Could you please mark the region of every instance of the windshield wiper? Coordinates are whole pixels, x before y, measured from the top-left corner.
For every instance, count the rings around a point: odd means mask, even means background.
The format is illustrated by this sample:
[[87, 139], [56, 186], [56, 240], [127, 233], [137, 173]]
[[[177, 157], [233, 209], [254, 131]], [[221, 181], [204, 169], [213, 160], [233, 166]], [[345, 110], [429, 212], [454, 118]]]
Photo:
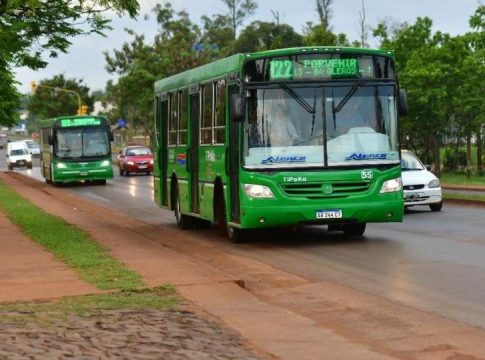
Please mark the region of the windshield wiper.
[[311, 114], [315, 114], [315, 107], [313, 107], [303, 98], [299, 95], [293, 90], [285, 84], [280, 84], [280, 87], [284, 89], [300, 106], [304, 108], [304, 110]]
[[280, 84], [280, 87], [284, 89], [300, 106], [304, 108], [304, 110], [311, 114], [312, 114], [312, 119], [311, 134], [312, 136], [314, 128], [316, 113], [316, 92], [315, 90], [314, 101], [313, 106], [310, 105], [304, 98], [299, 95], [292, 89], [285, 84]]
[[355, 93], [362, 84], [364, 82], [360, 79], [357, 80], [357, 81], [352, 87], [338, 104], [338, 105], [334, 107], [334, 105], [332, 110], [334, 114], [342, 110], [342, 109], [345, 105]]

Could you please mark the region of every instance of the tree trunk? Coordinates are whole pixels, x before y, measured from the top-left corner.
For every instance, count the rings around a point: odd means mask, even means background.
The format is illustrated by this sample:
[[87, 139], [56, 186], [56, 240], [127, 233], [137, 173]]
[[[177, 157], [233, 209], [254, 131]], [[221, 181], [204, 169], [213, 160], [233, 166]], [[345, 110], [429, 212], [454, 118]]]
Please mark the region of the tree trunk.
[[471, 132], [469, 131], [467, 131], [466, 140], [466, 170], [467, 178], [470, 178], [471, 176], [472, 171], [471, 156]]
[[482, 153], [482, 141], [481, 126], [478, 127], [477, 136], [477, 171], [480, 176], [484, 175], [483, 174], [483, 170]]

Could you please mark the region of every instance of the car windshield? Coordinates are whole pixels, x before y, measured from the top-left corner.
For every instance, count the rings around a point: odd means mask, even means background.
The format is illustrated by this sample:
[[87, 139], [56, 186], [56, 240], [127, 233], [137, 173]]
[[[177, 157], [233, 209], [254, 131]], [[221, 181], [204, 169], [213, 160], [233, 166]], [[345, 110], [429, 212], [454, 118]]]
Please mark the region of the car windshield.
[[34, 149], [35, 148], [39, 148], [39, 144], [37, 142], [33, 141], [28, 141], [27, 144], [28, 148]]
[[394, 86], [362, 86], [359, 82], [351, 86], [334, 86], [330, 87], [316, 86], [308, 87], [280, 85], [278, 87], [251, 89], [247, 95], [247, 119], [245, 123], [244, 162], [247, 168], [329, 166], [340, 166], [388, 163], [399, 164]]
[[107, 156], [110, 150], [107, 129], [97, 129], [87, 129], [61, 130], [56, 132], [55, 151], [55, 155], [60, 158], [73, 158]]
[[148, 148], [144, 148], [140, 147], [141, 148], [131, 148], [126, 150], [126, 156], [135, 156], [146, 155], [150, 155], [151, 153], [151, 152]]
[[414, 153], [407, 151], [403, 151], [401, 154], [401, 166], [403, 171], [421, 170], [425, 170], [425, 166], [422, 163], [417, 157]]
[[11, 153], [12, 156], [15, 156], [28, 154], [27, 150], [25, 149], [15, 149], [17, 150], [12, 150]]

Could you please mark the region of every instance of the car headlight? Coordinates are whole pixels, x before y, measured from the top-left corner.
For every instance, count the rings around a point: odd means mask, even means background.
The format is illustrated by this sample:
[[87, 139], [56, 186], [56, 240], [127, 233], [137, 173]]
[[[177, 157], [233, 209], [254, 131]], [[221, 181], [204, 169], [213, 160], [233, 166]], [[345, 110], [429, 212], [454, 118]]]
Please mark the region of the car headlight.
[[432, 180], [428, 183], [428, 187], [431, 188], [436, 188], [440, 187], [440, 181], [438, 179], [434, 179]]
[[60, 163], [62, 162], [58, 163], [57, 164], [57, 168], [59, 169], [63, 169], [67, 168], [67, 167], [65, 163]]
[[266, 186], [262, 185], [248, 184], [244, 184], [244, 188], [246, 195], [252, 198], [274, 198], [274, 195], [270, 188]]
[[100, 164], [100, 166], [105, 167], [110, 166], [110, 161], [108, 160], [103, 160]]
[[400, 191], [402, 188], [402, 182], [401, 178], [396, 178], [394, 179], [388, 180], [384, 182], [380, 190], [380, 193], [384, 193], [395, 192]]
[[153, 164], [153, 160], [148, 161], [151, 163], [149, 164]]
[[134, 165], [134, 162], [132, 161], [128, 161], [127, 164], [130, 165]]

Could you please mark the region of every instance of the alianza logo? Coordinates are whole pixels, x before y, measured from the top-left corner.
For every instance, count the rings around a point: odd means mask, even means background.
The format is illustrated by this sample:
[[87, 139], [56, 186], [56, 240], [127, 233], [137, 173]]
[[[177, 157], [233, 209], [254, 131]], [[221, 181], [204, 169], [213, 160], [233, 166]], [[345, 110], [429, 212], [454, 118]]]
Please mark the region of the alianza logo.
[[363, 154], [365, 153], [355, 153], [345, 158], [345, 160], [384, 160], [387, 158], [387, 154], [385, 153]]
[[287, 163], [302, 163], [306, 162], [306, 156], [271, 156], [261, 161], [261, 164], [268, 164]]

